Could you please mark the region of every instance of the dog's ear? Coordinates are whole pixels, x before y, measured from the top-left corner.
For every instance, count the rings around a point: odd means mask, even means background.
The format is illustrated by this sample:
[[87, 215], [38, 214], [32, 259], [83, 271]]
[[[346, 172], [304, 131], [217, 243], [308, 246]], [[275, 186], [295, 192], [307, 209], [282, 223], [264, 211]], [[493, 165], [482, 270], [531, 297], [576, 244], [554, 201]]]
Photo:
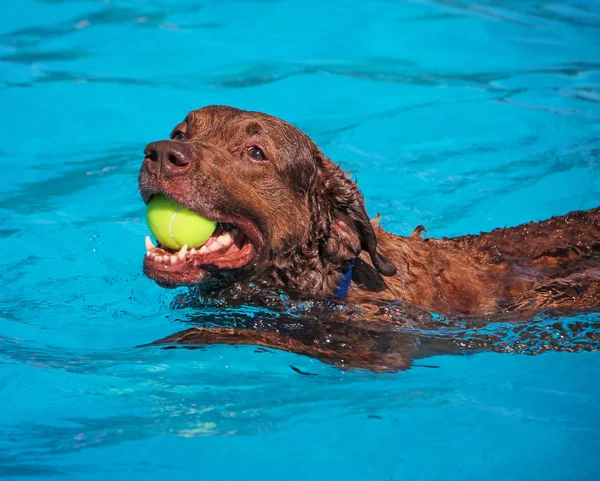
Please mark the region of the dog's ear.
[[349, 260], [357, 257], [362, 249], [368, 253], [375, 268], [384, 276], [393, 276], [396, 272], [396, 267], [386, 258], [377, 252], [377, 238], [364, 206], [364, 199], [357, 186], [356, 182], [352, 182], [339, 167], [320, 153], [317, 157], [317, 170], [313, 187], [312, 213], [314, 220], [322, 231], [326, 231], [324, 250], [325, 255], [336, 260]]
[[364, 290], [374, 292], [380, 292], [386, 289], [386, 285], [382, 276], [375, 268], [365, 261], [358, 257], [354, 263], [352, 280], [357, 286]]

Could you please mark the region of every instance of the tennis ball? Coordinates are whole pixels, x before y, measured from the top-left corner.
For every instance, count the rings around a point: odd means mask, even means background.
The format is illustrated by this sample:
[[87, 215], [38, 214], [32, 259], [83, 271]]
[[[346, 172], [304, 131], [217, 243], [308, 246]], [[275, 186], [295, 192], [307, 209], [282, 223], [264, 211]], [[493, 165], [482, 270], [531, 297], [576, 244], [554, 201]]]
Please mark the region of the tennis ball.
[[211, 236], [216, 228], [216, 222], [207, 219], [185, 208], [174, 200], [162, 195], [158, 195], [151, 200], [147, 207], [146, 219], [151, 232], [162, 246], [175, 250], [180, 250], [185, 243], [191, 248], [195, 248], [204, 244]]

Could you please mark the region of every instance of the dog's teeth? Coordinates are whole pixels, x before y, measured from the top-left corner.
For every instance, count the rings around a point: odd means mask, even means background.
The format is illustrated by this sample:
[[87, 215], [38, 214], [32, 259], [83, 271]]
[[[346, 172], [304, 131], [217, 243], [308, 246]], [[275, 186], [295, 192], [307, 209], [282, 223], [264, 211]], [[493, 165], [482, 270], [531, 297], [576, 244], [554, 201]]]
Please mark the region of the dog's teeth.
[[204, 244], [199, 251], [200, 254], [206, 254], [212, 252], [221, 248], [222, 247], [218, 242], [214, 242], [210, 244]]
[[170, 262], [171, 264], [175, 264], [177, 263], [179, 259], [177, 255], [174, 255], [170, 256]]
[[214, 242], [214, 243], [207, 247], [207, 251], [210, 252], [212, 252], [218, 250], [223, 247], [219, 242]]
[[232, 244], [233, 242], [232, 236], [231, 236], [229, 232], [225, 232], [225, 233], [220, 235], [217, 241], [222, 246], [226, 247]]
[[197, 249], [193, 248], [190, 250], [190, 254], [193, 255], [195, 255], [197, 251], [195, 250]]
[[152, 239], [148, 236], [146, 236], [145, 241], [145, 246], [147, 251], [149, 251], [153, 249], [155, 247], [151, 240]]
[[186, 243], [180, 250], [177, 254], [178, 259], [182, 261], [184, 260], [188, 250], [188, 246]]

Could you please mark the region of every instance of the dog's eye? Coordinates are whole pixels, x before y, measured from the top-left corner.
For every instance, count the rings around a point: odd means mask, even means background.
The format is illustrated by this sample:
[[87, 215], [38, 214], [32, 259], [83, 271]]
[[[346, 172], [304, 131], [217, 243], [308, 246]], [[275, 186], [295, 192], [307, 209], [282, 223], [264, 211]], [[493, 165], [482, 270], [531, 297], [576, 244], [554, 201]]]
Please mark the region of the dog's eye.
[[172, 134], [171, 139], [174, 140], [184, 140], [185, 136], [185, 134], [181, 131], [176, 131]]
[[264, 153], [259, 147], [256, 146], [252, 146], [247, 149], [248, 156], [249, 155], [252, 159], [257, 160], [267, 160], [266, 157]]

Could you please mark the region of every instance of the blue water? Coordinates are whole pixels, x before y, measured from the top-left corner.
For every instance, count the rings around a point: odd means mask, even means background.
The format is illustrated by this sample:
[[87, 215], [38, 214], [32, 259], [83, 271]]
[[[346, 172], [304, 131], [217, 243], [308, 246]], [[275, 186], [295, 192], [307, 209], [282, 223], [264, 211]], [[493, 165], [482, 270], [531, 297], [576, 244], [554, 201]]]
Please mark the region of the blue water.
[[[596, 206], [600, 203], [600, 4], [596, 1], [351, 1], [17, 0], [0, 5], [0, 253], [0, 474], [8, 479], [162, 480], [166, 479], [357, 480], [596, 480], [600, 478], [600, 391], [599, 316], [591, 315], [569, 320], [587, 324], [596, 340], [579, 353], [553, 351], [531, 357], [510, 345], [506, 353], [484, 352], [466, 356], [438, 356], [417, 362], [439, 368], [416, 367], [394, 375], [346, 371], [292, 353], [220, 346], [197, 350], [136, 348], [188, 327], [191, 313], [170, 307], [178, 291], [163, 290], [141, 275], [145, 209], [135, 188], [144, 144], [166, 136], [189, 110], [216, 103], [263, 111], [285, 118], [310, 134], [326, 153], [356, 175], [371, 215], [381, 212], [386, 229], [405, 235], [420, 223], [434, 236], [472, 233]], [[226, 306], [196, 312], [217, 322], [231, 315]], [[291, 366], [316, 376], [300, 376]]]

